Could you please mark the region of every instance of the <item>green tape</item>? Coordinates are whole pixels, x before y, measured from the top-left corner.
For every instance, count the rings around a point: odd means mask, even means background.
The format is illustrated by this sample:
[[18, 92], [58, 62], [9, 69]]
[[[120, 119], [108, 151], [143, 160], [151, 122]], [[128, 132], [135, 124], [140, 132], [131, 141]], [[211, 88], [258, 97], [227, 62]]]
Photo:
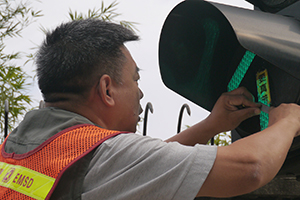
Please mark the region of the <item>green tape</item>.
[[254, 58], [256, 54], [253, 53], [249, 51], [246, 51], [240, 63], [230, 81], [228, 85], [228, 91], [231, 91], [239, 87], [240, 84], [246, 73]]
[[[250, 66], [256, 55], [256, 54], [253, 53], [249, 51], [246, 51], [243, 57], [231, 79], [227, 87], [228, 91], [231, 91], [239, 87], [246, 73]], [[260, 122], [261, 130], [263, 130], [268, 127], [269, 116], [268, 113], [262, 112], [261, 111], [260, 118]], [[263, 103], [266, 105], [270, 105], [266, 101], [265, 103], [264, 98], [260, 97], [262, 95], [258, 94], [258, 102]]]

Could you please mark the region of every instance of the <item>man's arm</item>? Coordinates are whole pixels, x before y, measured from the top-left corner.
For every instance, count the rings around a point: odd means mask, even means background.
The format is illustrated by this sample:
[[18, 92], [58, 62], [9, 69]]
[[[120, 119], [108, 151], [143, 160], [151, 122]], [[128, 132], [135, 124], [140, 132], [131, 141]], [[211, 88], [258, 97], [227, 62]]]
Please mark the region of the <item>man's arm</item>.
[[[215, 105], [210, 115], [204, 120], [193, 126], [166, 140], [168, 142], [176, 141], [182, 144], [192, 146], [196, 144], [206, 144], [208, 140], [217, 134], [225, 131], [229, 131], [235, 129], [240, 123], [246, 119], [256, 115], [260, 114], [260, 104], [254, 103], [252, 95], [244, 88], [242, 87], [227, 93], [224, 93], [218, 100]], [[243, 109], [239, 109], [239, 107], [243, 107]]]
[[[209, 175], [199, 191], [198, 196], [229, 197], [248, 193], [264, 185], [274, 178], [281, 167], [285, 159], [294, 137], [297, 136], [300, 129], [300, 107], [294, 104], [283, 104], [276, 108], [270, 110], [269, 117], [269, 127], [265, 130], [239, 140], [228, 146], [224, 147], [218, 147], [216, 159]], [[185, 145], [194, 145], [197, 143], [204, 144], [216, 134], [236, 128], [243, 120], [260, 113], [259, 104], [254, 103], [252, 96], [245, 88], [239, 88], [231, 92], [225, 93], [220, 97], [209, 116], [203, 121], [173, 137], [166, 142], [175, 141]]]
[[294, 137], [299, 134], [300, 126], [300, 107], [294, 104], [283, 104], [280, 106], [270, 111], [270, 125], [267, 129], [237, 141], [226, 147], [218, 147], [217, 156], [213, 167], [211, 171], [199, 192], [197, 196], [229, 197], [248, 193], [261, 187], [273, 179], [280, 169], [285, 159]]

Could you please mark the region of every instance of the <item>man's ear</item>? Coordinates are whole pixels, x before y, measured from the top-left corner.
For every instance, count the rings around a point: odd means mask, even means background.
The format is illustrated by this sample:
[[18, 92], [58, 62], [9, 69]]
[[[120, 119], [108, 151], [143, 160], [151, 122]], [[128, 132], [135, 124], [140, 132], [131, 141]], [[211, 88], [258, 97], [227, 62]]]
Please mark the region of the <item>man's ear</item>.
[[115, 101], [113, 97], [113, 81], [111, 77], [109, 75], [105, 74], [100, 78], [99, 86], [98, 90], [100, 97], [104, 103], [105, 105], [109, 106], [113, 106], [115, 105]]

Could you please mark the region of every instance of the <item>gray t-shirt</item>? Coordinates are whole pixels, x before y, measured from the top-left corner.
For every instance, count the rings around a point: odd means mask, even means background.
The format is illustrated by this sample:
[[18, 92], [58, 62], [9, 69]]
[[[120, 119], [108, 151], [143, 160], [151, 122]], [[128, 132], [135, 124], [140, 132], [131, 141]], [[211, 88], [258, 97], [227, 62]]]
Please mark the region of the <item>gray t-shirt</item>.
[[[154, 139], [147, 136], [143, 136], [132, 133], [127, 134], [122, 134], [107, 140], [96, 149], [90, 162], [87, 172], [83, 178], [82, 195], [82, 200], [97, 199], [114, 200], [118, 199], [127, 200], [143, 199], [160, 200], [183, 200], [194, 199], [210, 171], [213, 165], [216, 156], [217, 146], [196, 145], [193, 147], [184, 146], [176, 142], [166, 143], [159, 139]], [[64, 129], [78, 124], [87, 123], [93, 124], [89, 120], [77, 114], [63, 110], [54, 108], [47, 108], [29, 112], [17, 129], [12, 132], [5, 147], [6, 152], [10, 153], [14, 152], [19, 154], [28, 152], [53, 135]]]
[[96, 151], [88, 169], [84, 183], [82, 198], [87, 200], [98, 199], [114, 200], [118, 199], [127, 200], [149, 200], [185, 200], [194, 199], [199, 190], [209, 173], [214, 161], [216, 153], [216, 147], [201, 145], [197, 145], [194, 147], [183, 146], [176, 142], [167, 143], [160, 140], [134, 134], [122, 134], [103, 143]]

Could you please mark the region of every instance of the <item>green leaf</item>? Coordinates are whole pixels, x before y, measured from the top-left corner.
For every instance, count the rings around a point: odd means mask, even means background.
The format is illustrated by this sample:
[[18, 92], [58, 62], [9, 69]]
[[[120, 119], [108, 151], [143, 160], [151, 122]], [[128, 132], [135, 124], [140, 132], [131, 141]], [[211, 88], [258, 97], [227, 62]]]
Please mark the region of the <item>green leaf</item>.
[[130, 29], [135, 32], [139, 30], [136, 27], [137, 23], [133, 22], [123, 21], [114, 20], [122, 14], [116, 13], [117, 8], [116, 8], [119, 3], [116, 1], [114, 1], [106, 7], [103, 0], [102, 2], [101, 0], [101, 5], [100, 9], [93, 8], [92, 10], [90, 9], [88, 10], [86, 15], [85, 15], [81, 13], [78, 14], [77, 11], [75, 11], [73, 12], [70, 8], [69, 13], [69, 18], [72, 20], [78, 20], [90, 18], [102, 19], [104, 21], [109, 21], [113, 22], [118, 23], [123, 26]]
[[[31, 77], [23, 71], [23, 66], [17, 66], [12, 63], [14, 61], [22, 58], [22, 53], [18, 51], [13, 53], [7, 53], [5, 47], [6, 47], [5, 42], [8, 37], [20, 37], [23, 30], [37, 18], [42, 16], [41, 11], [37, 11], [29, 6], [29, 1], [24, 2], [11, 0], [1, 0], [0, 3], [0, 130], [2, 134], [4, 131], [4, 101], [9, 100], [9, 122], [8, 126], [9, 130], [12, 130], [21, 117], [27, 110], [32, 101], [25, 88], [31, 83], [26, 82]], [[34, 54], [28, 54], [29, 58], [34, 57]], [[0, 143], [4, 138], [0, 136]]]

